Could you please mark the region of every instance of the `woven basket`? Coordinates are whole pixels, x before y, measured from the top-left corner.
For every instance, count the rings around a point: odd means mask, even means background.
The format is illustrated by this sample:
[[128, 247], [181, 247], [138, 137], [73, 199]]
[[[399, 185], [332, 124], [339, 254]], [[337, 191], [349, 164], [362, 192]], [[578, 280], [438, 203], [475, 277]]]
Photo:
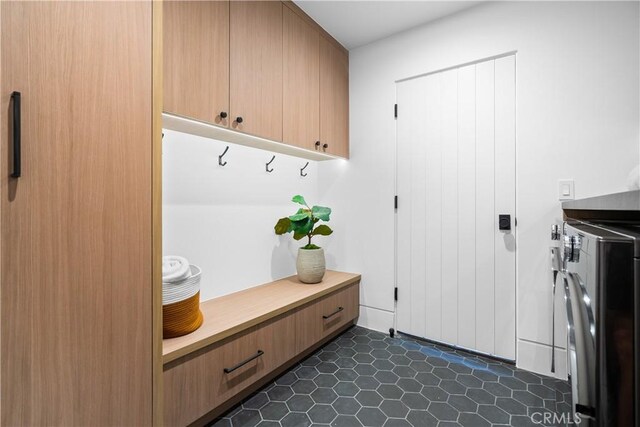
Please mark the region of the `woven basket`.
[[199, 289], [200, 285], [201, 271], [197, 266], [191, 265], [192, 276], [180, 282], [172, 283], [163, 283], [163, 338], [172, 338], [188, 334], [199, 328], [203, 322], [203, 317], [200, 309], [199, 298], [200, 294]]

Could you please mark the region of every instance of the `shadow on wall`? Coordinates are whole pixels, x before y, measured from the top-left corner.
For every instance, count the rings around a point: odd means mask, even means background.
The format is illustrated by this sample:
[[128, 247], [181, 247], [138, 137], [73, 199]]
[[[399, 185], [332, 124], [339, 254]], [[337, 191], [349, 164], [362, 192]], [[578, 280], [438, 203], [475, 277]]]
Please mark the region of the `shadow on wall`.
[[298, 250], [292, 251], [290, 240], [290, 236], [287, 235], [283, 236], [278, 236], [278, 244], [273, 246], [271, 258], [271, 277], [273, 281], [291, 275], [292, 269], [295, 270], [295, 266], [296, 258], [294, 254]]
[[510, 233], [506, 233], [503, 235], [503, 239], [505, 247], [509, 252], [515, 252], [516, 248], [516, 240], [514, 234]]
[[337, 265], [336, 256], [332, 252], [328, 252], [326, 249], [326, 244], [325, 247], [325, 253], [326, 263], [327, 269], [338, 269]]

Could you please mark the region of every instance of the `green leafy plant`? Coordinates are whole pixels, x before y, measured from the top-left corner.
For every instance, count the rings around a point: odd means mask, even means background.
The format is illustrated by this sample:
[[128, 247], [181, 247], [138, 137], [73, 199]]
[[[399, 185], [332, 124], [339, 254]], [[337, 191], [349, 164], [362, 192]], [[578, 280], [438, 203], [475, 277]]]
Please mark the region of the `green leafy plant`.
[[276, 235], [282, 235], [293, 231], [294, 240], [300, 240], [307, 236], [309, 243], [301, 249], [319, 249], [319, 247], [311, 243], [312, 237], [318, 235], [328, 236], [334, 232], [329, 226], [323, 224], [315, 226], [320, 221], [330, 221], [331, 208], [318, 206], [309, 207], [304, 199], [301, 195], [297, 195], [292, 198], [292, 202], [296, 203], [303, 206], [293, 215], [279, 219], [274, 228]]

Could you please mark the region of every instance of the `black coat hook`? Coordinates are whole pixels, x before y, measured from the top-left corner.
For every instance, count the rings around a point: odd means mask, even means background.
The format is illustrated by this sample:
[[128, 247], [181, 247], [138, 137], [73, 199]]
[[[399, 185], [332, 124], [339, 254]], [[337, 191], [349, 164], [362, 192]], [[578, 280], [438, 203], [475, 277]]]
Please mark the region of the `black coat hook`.
[[225, 161], [223, 163], [222, 159], [223, 157], [227, 152], [229, 148], [229, 146], [227, 146], [224, 151], [220, 156], [219, 154], [219, 164], [220, 166], [224, 166], [228, 163]]
[[307, 167], [309, 164], [309, 162], [307, 162], [304, 167], [300, 169], [300, 174], [302, 177], [306, 177], [307, 175], [308, 174], [303, 172]]
[[266, 162], [266, 171], [270, 173], [273, 172], [274, 169], [269, 169], [269, 165], [274, 161], [276, 156], [274, 154], [272, 158], [267, 164]]

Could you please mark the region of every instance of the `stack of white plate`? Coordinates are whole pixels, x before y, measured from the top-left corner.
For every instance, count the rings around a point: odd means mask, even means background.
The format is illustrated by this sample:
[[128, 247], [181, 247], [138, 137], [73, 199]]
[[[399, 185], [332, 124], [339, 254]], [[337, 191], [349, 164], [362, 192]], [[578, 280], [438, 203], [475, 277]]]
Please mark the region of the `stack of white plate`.
[[191, 272], [191, 276], [181, 281], [170, 283], [163, 282], [163, 305], [167, 305], [185, 300], [193, 296], [198, 293], [200, 289], [201, 269], [194, 265], [190, 265]]

